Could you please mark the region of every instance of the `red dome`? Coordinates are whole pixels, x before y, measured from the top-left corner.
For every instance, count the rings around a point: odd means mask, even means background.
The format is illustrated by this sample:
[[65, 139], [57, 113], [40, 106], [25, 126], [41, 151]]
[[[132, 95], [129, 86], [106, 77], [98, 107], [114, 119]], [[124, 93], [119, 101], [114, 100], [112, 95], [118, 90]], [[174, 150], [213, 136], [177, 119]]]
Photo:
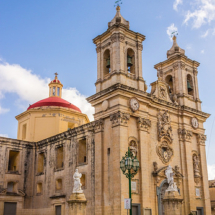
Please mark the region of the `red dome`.
[[27, 110], [38, 107], [47, 106], [56, 106], [69, 108], [77, 111], [81, 113], [81, 110], [79, 108], [65, 100], [61, 98], [57, 97], [51, 97], [44, 99], [37, 102], [29, 106]]

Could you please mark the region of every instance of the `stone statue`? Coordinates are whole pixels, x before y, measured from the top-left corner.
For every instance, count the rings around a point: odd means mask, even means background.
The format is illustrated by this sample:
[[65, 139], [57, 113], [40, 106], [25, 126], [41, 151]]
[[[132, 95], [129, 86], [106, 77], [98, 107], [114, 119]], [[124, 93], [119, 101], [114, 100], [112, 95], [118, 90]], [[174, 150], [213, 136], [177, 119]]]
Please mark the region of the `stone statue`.
[[171, 191], [175, 192], [174, 191], [178, 192], [177, 186], [175, 182], [174, 181], [174, 177], [173, 179], [174, 174], [171, 166], [168, 166], [165, 172], [166, 178], [167, 176], [167, 181], [169, 185], [168, 189], [167, 187], [166, 193], [167, 191]]
[[199, 169], [200, 163], [199, 157], [195, 154], [193, 157], [193, 160], [194, 174], [195, 177], [200, 177], [200, 169], [199, 171], [200, 167]]
[[82, 176], [82, 174], [78, 172], [78, 169], [76, 169], [74, 175], [73, 174], [74, 184], [73, 193], [83, 193], [83, 190], [81, 188], [82, 185], [80, 179]]

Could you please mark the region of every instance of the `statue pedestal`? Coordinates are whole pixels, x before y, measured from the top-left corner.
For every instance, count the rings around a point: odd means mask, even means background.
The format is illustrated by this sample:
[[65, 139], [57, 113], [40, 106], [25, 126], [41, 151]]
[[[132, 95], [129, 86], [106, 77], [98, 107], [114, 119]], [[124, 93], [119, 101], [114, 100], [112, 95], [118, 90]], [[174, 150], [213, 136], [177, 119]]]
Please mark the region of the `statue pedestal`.
[[69, 215], [86, 215], [86, 209], [87, 201], [85, 197], [84, 193], [73, 193], [70, 197], [69, 201], [68, 199], [69, 209]]
[[182, 205], [183, 199], [179, 194], [177, 191], [166, 191], [163, 199], [163, 203], [164, 207], [165, 215], [182, 215]]

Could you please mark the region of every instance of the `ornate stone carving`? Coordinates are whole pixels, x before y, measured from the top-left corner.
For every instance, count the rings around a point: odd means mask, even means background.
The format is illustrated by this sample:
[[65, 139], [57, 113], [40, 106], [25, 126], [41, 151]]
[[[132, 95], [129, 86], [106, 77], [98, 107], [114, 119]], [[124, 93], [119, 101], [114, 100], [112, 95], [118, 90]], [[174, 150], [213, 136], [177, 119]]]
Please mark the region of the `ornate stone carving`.
[[80, 179], [82, 176], [82, 174], [78, 172], [78, 169], [76, 169], [74, 175], [73, 176], [74, 182], [73, 193], [83, 193], [83, 190], [81, 189], [82, 183], [81, 185]]
[[178, 63], [174, 63], [173, 65], [173, 69], [176, 70], [178, 70], [179, 66], [179, 64]]
[[133, 157], [137, 156], [138, 149], [137, 144], [137, 142], [133, 140], [132, 139], [129, 143], [129, 147], [131, 152], [133, 155]]
[[181, 62], [180, 65], [181, 69], [185, 69], [185, 63]]
[[162, 69], [158, 69], [157, 72], [157, 76], [159, 80], [161, 80], [163, 76], [163, 72]]
[[201, 145], [205, 145], [205, 142], [207, 138], [206, 135], [202, 134], [198, 134], [197, 139], [198, 139], [198, 143]]
[[100, 132], [104, 130], [104, 120], [102, 119], [98, 119], [100, 120], [95, 121], [95, 132]]
[[151, 127], [151, 121], [148, 119], [143, 118], [139, 117], [137, 120], [138, 128], [141, 130], [148, 132], [150, 127]]
[[127, 122], [130, 118], [130, 114], [124, 113], [119, 111], [115, 113], [110, 115], [110, 121], [112, 121], [112, 127], [121, 125], [123, 126], [127, 126]]
[[193, 135], [192, 131], [190, 131], [185, 129], [179, 128], [178, 131], [179, 136], [179, 140], [186, 141], [190, 142], [191, 140], [191, 138]]
[[161, 139], [165, 138], [168, 139], [168, 140], [171, 144], [173, 140], [172, 128], [171, 125], [171, 121], [170, 116], [167, 110], [163, 110], [158, 113], [158, 140], [161, 141]]
[[200, 161], [199, 157], [196, 153], [194, 154], [193, 155], [193, 163], [194, 177], [195, 182], [198, 183], [200, 182], [201, 175], [200, 172]]
[[153, 162], [154, 172], [155, 173], [156, 173], [158, 169], [158, 165], [157, 162]]
[[166, 99], [167, 97], [167, 90], [165, 86], [159, 86], [159, 98]]
[[114, 33], [111, 37], [111, 42], [114, 43], [118, 41], [120, 42], [124, 42], [125, 38], [125, 36], [121, 33]]
[[101, 50], [101, 44], [98, 44], [96, 50], [96, 51], [98, 54]]
[[169, 186], [166, 191], [166, 192], [170, 191], [170, 192], [174, 191], [173, 192], [175, 191], [178, 192], [178, 189], [176, 183], [174, 181], [174, 176], [173, 178], [174, 174], [171, 166], [168, 166], [165, 172], [166, 178], [167, 176], [167, 181], [169, 185]]
[[137, 43], [137, 49], [141, 51], [143, 50], [143, 45], [141, 43]]
[[167, 164], [171, 159], [173, 155], [173, 150], [168, 144], [165, 140], [164, 142], [162, 142], [158, 147], [157, 145], [157, 150], [156, 150], [159, 157], [164, 164]]

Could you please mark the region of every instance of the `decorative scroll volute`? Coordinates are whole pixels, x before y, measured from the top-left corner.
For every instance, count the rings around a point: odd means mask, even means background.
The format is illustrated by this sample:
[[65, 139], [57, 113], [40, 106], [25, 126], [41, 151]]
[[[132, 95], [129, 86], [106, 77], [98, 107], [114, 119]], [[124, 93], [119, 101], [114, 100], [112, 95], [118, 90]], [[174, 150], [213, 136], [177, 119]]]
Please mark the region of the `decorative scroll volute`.
[[202, 134], [198, 134], [197, 136], [198, 142], [200, 145], [205, 145], [205, 142], [207, 138], [206, 135]]

